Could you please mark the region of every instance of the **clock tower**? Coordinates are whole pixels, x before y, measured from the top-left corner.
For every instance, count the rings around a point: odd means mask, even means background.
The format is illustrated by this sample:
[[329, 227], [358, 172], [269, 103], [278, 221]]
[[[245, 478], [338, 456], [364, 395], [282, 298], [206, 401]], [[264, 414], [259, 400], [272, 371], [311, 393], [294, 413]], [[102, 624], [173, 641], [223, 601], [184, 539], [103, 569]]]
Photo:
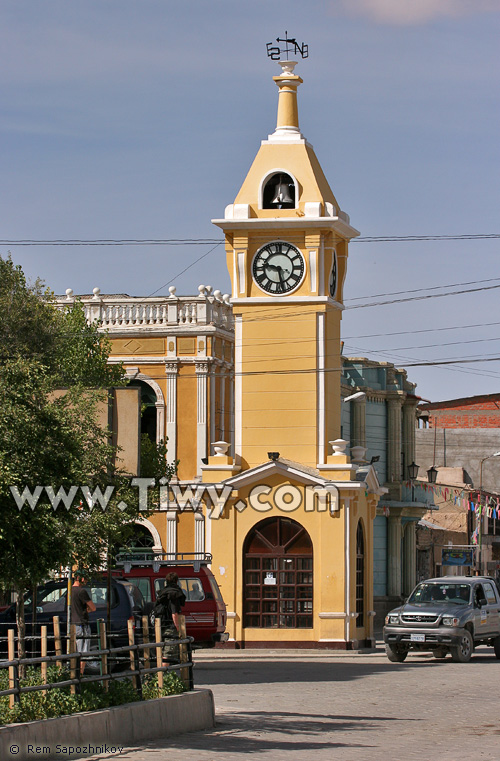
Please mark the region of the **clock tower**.
[[226, 208], [224, 218], [212, 221], [224, 231], [228, 266], [232, 282], [232, 303], [235, 327], [234, 392], [234, 452], [228, 452], [228, 442], [213, 442], [215, 453], [202, 468], [203, 483], [220, 497], [213, 508], [206, 500], [207, 546], [214, 557], [213, 570], [227, 606], [229, 644], [234, 647], [291, 646], [350, 648], [373, 645], [373, 521], [381, 489], [372, 466], [364, 461], [364, 451], [352, 461], [340, 436], [341, 373], [340, 330], [349, 240], [358, 235], [332, 192], [312, 148], [298, 128], [297, 90], [302, 80], [295, 72], [295, 61], [278, 61], [282, 72], [273, 78], [279, 90], [277, 128], [262, 144], [234, 202]]
[[268, 451], [279, 452], [282, 457], [316, 468], [326, 463], [328, 442], [340, 438], [340, 329], [349, 240], [360, 234], [350, 224], [348, 215], [342, 210], [325, 177], [311, 145], [299, 130], [297, 90], [303, 80], [294, 72], [296, 61], [278, 61], [282, 72], [273, 78], [279, 90], [276, 130], [262, 144], [233, 204], [226, 207], [224, 219], [212, 220], [225, 234], [227, 261], [232, 283], [232, 300], [235, 322], [235, 458], [242, 468], [251, 468], [266, 460]]

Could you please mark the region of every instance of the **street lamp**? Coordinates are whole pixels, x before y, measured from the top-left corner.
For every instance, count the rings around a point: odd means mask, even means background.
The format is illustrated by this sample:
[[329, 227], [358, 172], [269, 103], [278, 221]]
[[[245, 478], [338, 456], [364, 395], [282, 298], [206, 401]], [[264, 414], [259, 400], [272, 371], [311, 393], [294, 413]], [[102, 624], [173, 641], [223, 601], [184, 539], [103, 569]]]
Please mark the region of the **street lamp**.
[[435, 484], [437, 479], [438, 471], [433, 465], [429, 470], [427, 470], [428, 483], [433, 484]]
[[[478, 556], [479, 554], [478, 561], [479, 571], [482, 572], [482, 538], [483, 516], [480, 511], [478, 521]], [[479, 501], [480, 510], [482, 510], [482, 499], [483, 477], [483, 464], [486, 460], [494, 458], [500, 456], [500, 450], [494, 453], [481, 459], [480, 464], [480, 472], [479, 495]]]

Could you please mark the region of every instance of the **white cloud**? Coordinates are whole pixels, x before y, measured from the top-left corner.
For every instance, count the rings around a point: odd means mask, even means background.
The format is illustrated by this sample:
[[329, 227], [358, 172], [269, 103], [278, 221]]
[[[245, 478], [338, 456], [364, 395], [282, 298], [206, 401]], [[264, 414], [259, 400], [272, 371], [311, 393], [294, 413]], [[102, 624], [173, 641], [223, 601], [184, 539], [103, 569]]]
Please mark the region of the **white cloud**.
[[333, 7], [334, 12], [352, 16], [365, 17], [380, 23], [399, 25], [416, 25], [444, 17], [457, 17], [474, 14], [475, 15], [490, 12], [500, 12], [500, 5], [499, 0], [334, 0]]

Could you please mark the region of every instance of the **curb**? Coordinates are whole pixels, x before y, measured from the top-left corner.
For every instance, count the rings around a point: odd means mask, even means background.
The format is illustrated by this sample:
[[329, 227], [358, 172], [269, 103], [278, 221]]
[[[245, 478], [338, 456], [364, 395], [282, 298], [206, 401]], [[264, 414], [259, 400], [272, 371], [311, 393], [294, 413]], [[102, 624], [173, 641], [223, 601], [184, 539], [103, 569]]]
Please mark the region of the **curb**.
[[121, 749], [149, 741], [189, 732], [213, 728], [215, 724], [214, 698], [211, 690], [204, 689], [153, 700], [130, 703], [106, 709], [21, 724], [14, 724], [0, 727], [0, 758], [4, 761], [25, 761], [38, 757], [46, 759], [81, 758], [99, 753], [119, 753]]

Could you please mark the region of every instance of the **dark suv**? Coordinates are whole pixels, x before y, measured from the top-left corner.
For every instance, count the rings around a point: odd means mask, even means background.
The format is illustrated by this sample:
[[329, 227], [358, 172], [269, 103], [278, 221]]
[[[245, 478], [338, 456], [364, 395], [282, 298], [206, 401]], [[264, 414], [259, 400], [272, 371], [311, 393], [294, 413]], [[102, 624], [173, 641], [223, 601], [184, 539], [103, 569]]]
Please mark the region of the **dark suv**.
[[[33, 638], [33, 634], [40, 635], [40, 625], [48, 625], [49, 647], [53, 651], [53, 617], [59, 615], [61, 635], [66, 637], [67, 629], [67, 603], [68, 581], [66, 577], [48, 582], [38, 587], [36, 595], [36, 624], [33, 630], [33, 595], [29, 592], [25, 598], [25, 617], [26, 621], [27, 657], [40, 655], [39, 639]], [[144, 601], [141, 593], [134, 584], [113, 579], [111, 585], [110, 647], [117, 647], [128, 644], [128, 621], [133, 619], [136, 630], [141, 631], [141, 617], [144, 612]], [[91, 649], [97, 648], [97, 619], [107, 619], [107, 580], [93, 580], [85, 586], [96, 607], [95, 612], [88, 613], [92, 636], [96, 638], [92, 640]], [[15, 627], [15, 603], [0, 613], [0, 657], [7, 658], [7, 630]]]
[[383, 634], [387, 656], [392, 662], [403, 662], [410, 650], [431, 651], [435, 657], [442, 658], [449, 652], [455, 662], [468, 662], [475, 647], [482, 644], [493, 646], [496, 657], [500, 660], [500, 596], [495, 581], [487, 577], [467, 577], [449, 576], [427, 580], [418, 584], [406, 602], [387, 614]]

